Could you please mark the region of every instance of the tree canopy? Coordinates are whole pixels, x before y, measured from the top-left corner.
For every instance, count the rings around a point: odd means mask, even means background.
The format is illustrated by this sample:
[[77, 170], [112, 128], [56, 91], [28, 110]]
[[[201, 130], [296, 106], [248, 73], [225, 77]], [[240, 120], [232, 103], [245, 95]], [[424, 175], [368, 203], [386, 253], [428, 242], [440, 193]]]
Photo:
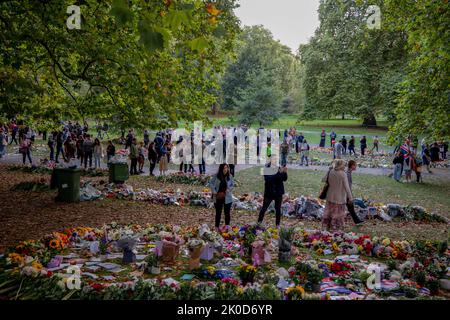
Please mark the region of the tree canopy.
[[[282, 109], [282, 99], [289, 99], [298, 90], [300, 90], [296, 76], [299, 66], [299, 62], [289, 48], [274, 40], [271, 32], [261, 26], [245, 27], [238, 41], [236, 60], [230, 62], [222, 79], [222, 90], [223, 98], [222, 105], [224, 109], [235, 110], [239, 112], [241, 121], [247, 123], [261, 123], [268, 124], [274, 121]], [[291, 111], [296, 111], [297, 105], [293, 101], [294, 105], [290, 107]]]
[[[234, 51], [234, 40], [239, 30], [238, 21], [233, 12], [236, 0], [218, 0], [213, 2], [196, 0], [129, 0], [102, 1], [86, 0], [72, 1], [50, 0], [46, 1], [8, 1], [0, 3], [0, 40], [0, 98], [1, 114], [9, 117], [17, 115], [31, 119], [44, 119], [53, 123], [62, 118], [111, 118], [118, 127], [141, 126], [158, 127], [176, 124], [180, 120], [190, 121], [203, 118], [206, 110], [218, 99], [214, 89], [218, 87], [218, 77], [224, 68], [229, 55]], [[81, 14], [81, 28], [71, 30], [65, 25], [68, 18], [67, 7], [74, 4], [79, 5]]]

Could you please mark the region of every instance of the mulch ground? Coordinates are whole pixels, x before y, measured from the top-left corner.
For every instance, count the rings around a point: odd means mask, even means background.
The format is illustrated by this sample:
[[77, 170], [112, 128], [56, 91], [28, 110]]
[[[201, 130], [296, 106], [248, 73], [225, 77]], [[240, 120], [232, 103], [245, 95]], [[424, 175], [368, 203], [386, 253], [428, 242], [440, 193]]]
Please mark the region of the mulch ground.
[[[156, 205], [145, 202], [109, 199], [69, 204], [55, 202], [56, 192], [45, 192], [11, 191], [12, 187], [20, 182], [37, 180], [41, 179], [50, 180], [50, 175], [42, 175], [7, 171], [5, 166], [0, 166], [0, 253], [8, 247], [16, 245], [19, 241], [31, 239], [38, 239], [52, 232], [69, 227], [83, 226], [100, 227], [104, 224], [115, 221], [119, 223], [154, 224], [160, 223], [182, 225], [199, 225], [207, 222], [211, 227], [214, 222], [214, 214], [213, 210], [197, 207], [183, 207]], [[431, 224], [404, 222], [392, 222], [388, 223], [376, 220], [367, 222], [361, 227], [355, 228], [349, 220], [345, 231], [350, 231], [387, 236], [396, 239], [429, 239], [444, 240], [448, 239], [449, 225], [436, 223]], [[185, 185], [164, 185], [149, 177], [133, 177], [128, 183], [136, 187], [148, 187], [156, 189], [171, 188], [186, 191], [192, 189], [200, 190], [203, 188]], [[243, 224], [256, 221], [258, 212], [232, 212], [232, 224]], [[302, 225], [306, 228], [320, 228], [320, 223], [290, 219], [284, 219], [284, 223], [291, 225]], [[96, 182], [107, 178], [97, 177], [82, 179]], [[274, 221], [273, 215], [268, 215], [267, 219], [268, 225], [273, 225]]]

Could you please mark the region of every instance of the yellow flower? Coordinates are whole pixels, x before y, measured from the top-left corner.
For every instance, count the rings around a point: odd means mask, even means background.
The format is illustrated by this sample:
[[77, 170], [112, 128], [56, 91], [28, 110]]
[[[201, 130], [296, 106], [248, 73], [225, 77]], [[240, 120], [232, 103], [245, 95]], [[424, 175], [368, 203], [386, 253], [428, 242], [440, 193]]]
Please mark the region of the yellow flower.
[[60, 241], [56, 239], [54, 239], [49, 242], [49, 247], [53, 249], [59, 249], [60, 247]]
[[298, 292], [302, 295], [306, 292], [305, 291], [303, 287], [298, 285], [298, 286], [295, 287]]
[[33, 261], [32, 266], [32, 267], [38, 271], [41, 271], [43, 267], [42, 264], [37, 261]]
[[207, 269], [208, 273], [212, 275], [215, 273], [215, 267], [211, 266], [208, 266]]
[[390, 239], [386, 238], [384, 240], [383, 238], [382, 244], [383, 246], [387, 246], [391, 243]]
[[16, 253], [12, 253], [7, 257], [10, 259], [11, 263], [21, 265], [24, 263], [24, 257]]
[[360, 244], [358, 247], [358, 251], [361, 252], [363, 251], [363, 248]]
[[323, 249], [320, 248], [316, 250], [316, 253], [320, 255], [324, 254], [323, 253]]
[[243, 288], [242, 287], [238, 287], [236, 291], [237, 291], [238, 294], [243, 294], [244, 292]]
[[334, 251], [339, 251], [339, 248], [337, 244], [335, 243], [333, 243], [332, 247]]
[[394, 250], [391, 255], [392, 255], [392, 256], [394, 259], [397, 258], [398, 254], [399, 253], [395, 250]]

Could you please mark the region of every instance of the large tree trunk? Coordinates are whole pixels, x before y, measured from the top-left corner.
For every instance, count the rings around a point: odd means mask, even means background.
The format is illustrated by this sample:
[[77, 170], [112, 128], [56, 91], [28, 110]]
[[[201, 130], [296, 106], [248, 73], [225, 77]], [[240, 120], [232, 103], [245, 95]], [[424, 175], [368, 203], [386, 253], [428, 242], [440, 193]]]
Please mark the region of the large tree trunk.
[[363, 126], [368, 126], [375, 127], [377, 126], [377, 122], [375, 116], [376, 115], [371, 114], [370, 115], [366, 115], [363, 119]]

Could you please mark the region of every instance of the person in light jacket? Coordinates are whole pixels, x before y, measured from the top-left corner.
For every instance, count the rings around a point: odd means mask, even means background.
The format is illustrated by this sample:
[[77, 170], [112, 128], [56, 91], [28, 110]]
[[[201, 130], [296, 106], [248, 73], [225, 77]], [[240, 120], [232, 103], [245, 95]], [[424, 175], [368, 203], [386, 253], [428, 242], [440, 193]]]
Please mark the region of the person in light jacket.
[[101, 167], [101, 160], [103, 156], [103, 149], [99, 139], [97, 137], [94, 142], [94, 147], [93, 151], [94, 159], [94, 165], [96, 169]]
[[232, 191], [234, 186], [234, 182], [233, 178], [230, 173], [228, 164], [220, 164], [217, 174], [213, 176], [209, 184], [211, 190], [215, 208], [216, 212], [215, 221], [215, 227], [218, 232], [221, 220], [222, 208], [225, 216], [225, 225], [229, 228], [231, 217], [232, 195]]
[[346, 206], [347, 202], [352, 203], [353, 199], [352, 193], [350, 189], [349, 182], [345, 170], [345, 162], [341, 159], [333, 161], [333, 165], [329, 172], [325, 176], [322, 181], [325, 182], [328, 180], [328, 185], [329, 185], [326, 198], [326, 204], [324, 214], [321, 225], [329, 231], [337, 231], [343, 229], [346, 215]]

